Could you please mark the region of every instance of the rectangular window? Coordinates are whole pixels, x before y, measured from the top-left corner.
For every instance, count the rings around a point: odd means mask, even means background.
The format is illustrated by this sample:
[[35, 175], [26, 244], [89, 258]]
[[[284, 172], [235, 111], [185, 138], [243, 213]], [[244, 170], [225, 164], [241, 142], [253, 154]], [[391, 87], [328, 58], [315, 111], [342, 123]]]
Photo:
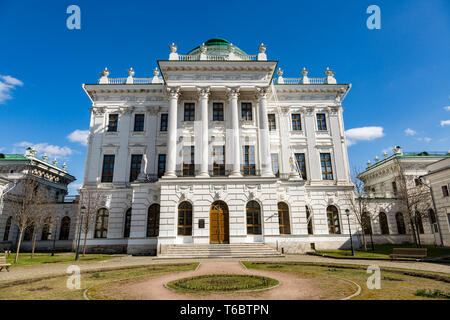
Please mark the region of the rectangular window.
[[213, 103], [213, 121], [224, 121], [224, 112], [223, 103]]
[[161, 113], [160, 127], [160, 131], [162, 131], [166, 132], [168, 127], [168, 114], [166, 113], [162, 114]]
[[300, 131], [302, 130], [301, 123], [301, 115], [299, 114], [293, 114], [291, 115], [292, 123], [292, 130], [295, 131]]
[[252, 104], [250, 103], [242, 103], [241, 106], [241, 116], [242, 120], [251, 121], [252, 121]]
[[392, 182], [392, 187], [394, 196], [398, 195], [397, 194], [397, 186], [395, 181]]
[[195, 119], [195, 104], [193, 103], [185, 103], [184, 110], [184, 121], [194, 121]]
[[273, 131], [276, 130], [276, 125], [275, 114], [268, 114], [268, 123], [269, 131]]
[[255, 159], [254, 146], [250, 146], [246, 145], [248, 146], [243, 146], [244, 155], [244, 159], [243, 174], [246, 175], [256, 175], [255, 163]]
[[279, 176], [279, 169], [278, 158], [278, 154], [276, 153], [272, 154], [271, 155], [272, 167], [273, 173], [275, 176]]
[[165, 174], [166, 160], [166, 154], [159, 154], [158, 157], [158, 178], [160, 178]]
[[306, 168], [305, 155], [304, 153], [295, 153], [295, 158], [298, 172], [299, 172], [304, 180], [307, 180]]
[[132, 182], [136, 180], [141, 170], [142, 157], [144, 157], [141, 155], [132, 155], [131, 157], [130, 176], [130, 180], [128, 181]]
[[135, 114], [134, 131], [136, 132], [140, 132], [144, 131], [144, 123], [145, 115], [143, 114]]
[[118, 126], [118, 114], [109, 114], [108, 123], [107, 132], [117, 132]]
[[330, 153], [322, 153], [321, 152], [320, 157], [322, 172], [322, 179], [325, 180], [333, 180], [333, 176], [331, 162], [331, 158]]
[[325, 114], [321, 113], [316, 115], [317, 119], [317, 129], [320, 131], [326, 131], [327, 129]]
[[115, 155], [104, 155], [103, 163], [102, 172], [101, 182], [111, 182], [113, 181], [114, 163], [115, 159]]
[[216, 176], [224, 176], [225, 174], [225, 146], [213, 146], [213, 175]]
[[448, 187], [449, 186], [446, 185], [442, 186], [443, 197], [447, 197], [449, 196], [449, 192]]
[[183, 147], [183, 162], [182, 164], [183, 176], [194, 176], [194, 167], [195, 169], [194, 160], [194, 146], [187, 146]]

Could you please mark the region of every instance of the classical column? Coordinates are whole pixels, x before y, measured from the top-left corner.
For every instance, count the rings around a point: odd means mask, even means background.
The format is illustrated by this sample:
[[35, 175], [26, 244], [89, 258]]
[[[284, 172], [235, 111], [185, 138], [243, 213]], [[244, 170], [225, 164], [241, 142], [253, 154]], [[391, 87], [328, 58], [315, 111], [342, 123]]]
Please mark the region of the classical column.
[[172, 87], [167, 89], [169, 97], [168, 125], [167, 154], [167, 164], [166, 171], [164, 177], [169, 178], [176, 178], [176, 148], [177, 126], [177, 115], [178, 107], [179, 87]]
[[232, 149], [232, 170], [229, 176], [234, 177], [240, 177], [242, 176], [240, 168], [240, 157], [239, 134], [239, 125], [238, 106], [238, 102], [239, 88], [228, 88], [228, 95], [230, 108], [231, 124], [231, 133], [232, 137], [231, 142], [232, 146], [231, 151]]
[[201, 122], [202, 120], [201, 127], [201, 158], [200, 171], [196, 177], [209, 177], [208, 170], [208, 142], [209, 138], [208, 133], [208, 99], [210, 91], [209, 88], [197, 88], [199, 96], [199, 103], [201, 111]]
[[257, 89], [257, 93], [259, 116], [259, 143], [261, 159], [261, 175], [267, 177], [274, 177], [273, 172], [271, 166], [271, 161], [269, 141], [268, 121], [267, 108], [267, 95], [268, 87], [261, 87]]

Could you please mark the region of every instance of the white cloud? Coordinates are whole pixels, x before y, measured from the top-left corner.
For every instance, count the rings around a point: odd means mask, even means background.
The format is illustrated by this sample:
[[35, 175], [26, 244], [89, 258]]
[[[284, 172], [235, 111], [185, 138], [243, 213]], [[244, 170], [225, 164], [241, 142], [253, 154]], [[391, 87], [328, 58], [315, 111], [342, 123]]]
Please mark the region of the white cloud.
[[0, 75], [0, 104], [2, 104], [6, 102], [6, 100], [8, 100], [12, 98], [11, 91], [16, 88], [15, 87], [24, 85], [23, 84], [23, 82], [15, 78], [8, 75], [4, 76], [5, 75]]
[[[20, 153], [24, 153], [26, 148], [31, 147], [37, 151], [41, 156], [45, 153], [51, 158], [56, 158], [60, 157], [65, 158], [73, 153], [72, 149], [66, 146], [62, 147], [57, 146], [48, 144], [49, 143], [38, 143], [36, 144], [24, 141], [19, 143], [14, 144], [15, 147], [21, 147], [24, 149], [21, 149]], [[16, 153], [18, 152], [16, 148]]]
[[347, 141], [347, 145], [350, 146], [355, 144], [359, 141], [370, 141], [384, 136], [383, 129], [382, 127], [375, 126], [371, 126], [369, 127], [354, 128], [352, 129], [346, 130], [345, 133]]
[[68, 140], [72, 142], [77, 142], [85, 146], [87, 145], [87, 139], [89, 134], [89, 130], [75, 130], [67, 136]]
[[418, 137], [417, 140], [419, 141], [430, 142], [432, 139], [428, 137]]
[[414, 136], [416, 133], [416, 131], [412, 129], [408, 128], [404, 130], [405, 134], [409, 136]]
[[446, 106], [443, 108], [447, 111], [450, 111], [450, 106]]
[[442, 120], [440, 123], [441, 126], [443, 127], [449, 125], [450, 125], [450, 120]]
[[81, 182], [80, 184], [72, 183], [73, 184], [69, 184], [68, 188], [71, 189], [77, 190], [82, 187], [82, 186]]

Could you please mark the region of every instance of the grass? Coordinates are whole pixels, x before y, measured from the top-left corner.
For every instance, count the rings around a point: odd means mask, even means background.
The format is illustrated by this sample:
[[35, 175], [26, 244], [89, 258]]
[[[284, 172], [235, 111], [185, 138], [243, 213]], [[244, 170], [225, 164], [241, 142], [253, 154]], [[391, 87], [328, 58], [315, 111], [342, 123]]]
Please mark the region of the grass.
[[83, 300], [83, 292], [88, 288], [93, 288], [89, 290], [89, 298], [96, 299], [111, 299], [95, 289], [99, 287], [122, 280], [132, 281], [141, 277], [146, 277], [164, 273], [186, 271], [193, 270], [197, 267], [198, 263], [184, 263], [182, 264], [161, 264], [142, 267], [124, 267], [119, 269], [108, 271], [98, 271], [83, 272], [81, 275], [81, 288], [72, 290], [68, 289], [66, 285], [69, 275], [65, 276], [61, 276], [44, 279], [36, 279], [29, 281], [17, 281], [6, 283], [4, 282], [0, 283], [0, 300]]
[[[57, 253], [53, 256], [51, 256], [51, 253], [35, 253], [33, 258], [31, 260], [31, 253], [19, 253], [18, 263], [14, 263], [15, 253], [11, 253], [6, 259], [7, 263], [11, 263], [11, 268], [21, 266], [44, 265], [48, 264], [73, 262], [75, 261], [75, 253], [68, 252], [70, 253]], [[87, 254], [83, 257], [80, 253], [78, 262], [96, 262], [110, 259], [113, 256], [105, 254]]]
[[450, 299], [450, 291], [448, 292], [444, 292], [438, 289], [434, 289], [433, 291], [430, 289], [418, 289], [415, 294], [418, 296], [433, 298], [439, 298]]
[[[325, 250], [317, 251], [311, 254], [321, 255], [325, 255], [333, 257], [342, 258], [356, 258], [379, 259], [385, 259], [390, 260], [389, 256], [392, 252], [393, 248], [415, 248], [415, 245], [374, 245], [375, 250], [373, 252], [369, 243], [368, 245], [368, 251], [360, 250], [355, 250], [355, 256], [351, 256], [351, 250]], [[423, 246], [423, 248], [427, 248], [427, 257], [433, 257], [450, 254], [450, 248], [446, 248], [427, 246]], [[401, 260], [416, 260], [411, 258], [404, 258]]]
[[259, 276], [251, 275], [227, 274], [215, 274], [213, 275], [205, 275], [175, 280], [167, 284], [168, 287], [176, 290], [202, 292], [224, 292], [250, 290], [255, 290], [267, 288], [277, 285], [279, 281], [271, 278]]
[[[259, 262], [244, 262], [245, 266], [250, 269], [255, 269], [295, 273], [305, 278], [330, 279], [333, 285], [322, 284], [318, 280], [318, 284], [323, 291], [323, 296], [339, 296], [341, 290], [346, 290], [343, 285], [339, 285], [338, 279], [345, 279], [350, 280], [358, 284], [361, 288], [361, 294], [353, 298], [360, 300], [406, 300], [429, 299], [448, 299], [440, 295], [416, 295], [417, 291], [425, 287], [430, 288], [439, 292], [450, 292], [450, 276], [447, 274], [397, 269], [393, 268], [381, 268], [381, 289], [368, 289], [367, 284], [368, 277], [374, 274], [367, 273], [367, 266], [342, 264], [294, 262], [279, 263]], [[348, 295], [352, 294], [357, 289], [353, 287], [353, 292], [349, 292]], [[276, 269], [272, 268], [276, 265]]]

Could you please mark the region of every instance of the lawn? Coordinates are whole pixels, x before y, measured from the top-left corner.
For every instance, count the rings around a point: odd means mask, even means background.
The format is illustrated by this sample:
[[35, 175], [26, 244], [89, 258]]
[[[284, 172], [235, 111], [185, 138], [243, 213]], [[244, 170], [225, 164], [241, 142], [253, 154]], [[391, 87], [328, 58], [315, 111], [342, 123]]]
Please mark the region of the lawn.
[[[16, 267], [38, 265], [44, 264], [48, 264], [74, 262], [75, 260], [75, 253], [68, 252], [70, 253], [55, 253], [55, 255], [51, 257], [51, 253], [36, 253], [32, 259], [31, 257], [31, 253], [19, 253], [19, 259], [17, 264], [14, 263], [15, 253], [11, 253], [6, 259], [7, 263], [11, 263], [11, 268]], [[103, 254], [87, 254], [83, 257], [80, 253], [79, 258], [79, 262], [94, 262], [106, 260], [111, 258], [111, 255]]]
[[[317, 251], [311, 254], [324, 255], [340, 258], [364, 258], [386, 259], [390, 259], [389, 255], [392, 253], [393, 248], [417, 248], [413, 245], [374, 245], [375, 249], [373, 252], [369, 243], [368, 246], [368, 251], [360, 250], [355, 250], [355, 256], [353, 257], [351, 254], [351, 250], [323, 250]], [[423, 246], [423, 248], [427, 248], [428, 257], [432, 257], [444, 255], [450, 255], [450, 248], [446, 247], [447, 248], [428, 246]], [[405, 260], [411, 260], [410, 258]]]
[[[318, 277], [322, 278], [329, 277], [334, 277], [337, 279], [345, 279], [353, 281], [361, 287], [361, 294], [353, 298], [359, 300], [413, 300], [420, 299], [424, 300], [437, 299], [450, 299], [443, 296], [450, 295], [450, 275], [446, 274], [417, 271], [388, 268], [381, 268], [380, 277], [380, 289], [369, 289], [367, 285], [367, 280], [373, 273], [368, 274], [365, 266], [313, 263], [294, 262], [288, 263], [244, 262], [245, 266], [250, 269], [255, 269], [295, 273], [302, 277]], [[322, 288], [325, 292], [329, 292], [335, 288], [332, 287]], [[430, 292], [446, 293], [443, 295], [426, 294]]]
[[109, 299], [96, 292], [95, 288], [99, 286], [103, 286], [118, 280], [130, 279], [130, 281], [141, 278], [169, 272], [176, 272], [193, 270], [197, 267], [198, 263], [184, 263], [182, 264], [161, 264], [143, 267], [124, 267], [119, 269], [108, 271], [97, 271], [83, 272], [81, 275], [81, 288], [72, 290], [68, 289], [66, 285], [68, 277], [64, 275], [47, 279], [26, 281], [26, 283], [20, 282], [0, 283], [0, 300], [80, 300], [84, 299], [83, 292], [90, 287], [91, 298], [100, 299]]

